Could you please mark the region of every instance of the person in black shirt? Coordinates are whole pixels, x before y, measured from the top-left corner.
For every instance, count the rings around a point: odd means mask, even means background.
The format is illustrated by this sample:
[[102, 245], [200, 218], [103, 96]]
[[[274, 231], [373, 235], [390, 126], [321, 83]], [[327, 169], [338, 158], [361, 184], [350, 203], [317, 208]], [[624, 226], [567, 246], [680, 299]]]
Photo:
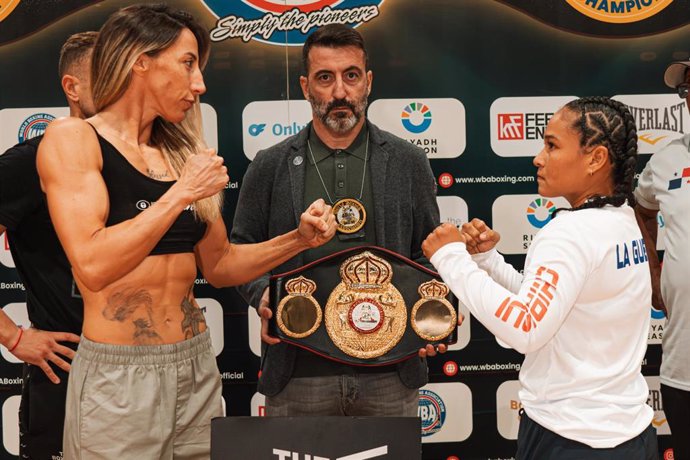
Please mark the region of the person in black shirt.
[[113, 13], [99, 31], [92, 58], [92, 92], [97, 114], [85, 120], [70, 118], [53, 121], [47, 128], [35, 160], [54, 226], [71, 265], [74, 278], [84, 301], [82, 336], [69, 373], [63, 440], [63, 458], [153, 459], [162, 458], [209, 458], [211, 419], [222, 415], [222, 383], [205, 318], [193, 294], [198, 269], [212, 287], [243, 284], [307, 249], [326, 243], [335, 233], [335, 220], [324, 200], [315, 200], [292, 230], [263, 243], [243, 245], [230, 244], [221, 210], [222, 197], [229, 178], [221, 156], [204, 145], [201, 128], [199, 97], [206, 92], [202, 71], [211, 52], [207, 29], [187, 12], [162, 4], [130, 5]]
[[[20, 410], [20, 458], [59, 458], [61, 454], [67, 375], [81, 329], [83, 314], [82, 300], [74, 284], [69, 263], [52, 226], [36, 169], [36, 155], [42, 136], [38, 136], [12, 147], [0, 157], [0, 235], [5, 232], [18, 273], [26, 288], [28, 315], [33, 327], [23, 331], [0, 309], [0, 342], [19, 359], [25, 362]], [[82, 118], [92, 116], [95, 112], [91, 96], [89, 67], [97, 32], [85, 32], [71, 35], [61, 49], [59, 68], [61, 84], [70, 108], [70, 116]]]

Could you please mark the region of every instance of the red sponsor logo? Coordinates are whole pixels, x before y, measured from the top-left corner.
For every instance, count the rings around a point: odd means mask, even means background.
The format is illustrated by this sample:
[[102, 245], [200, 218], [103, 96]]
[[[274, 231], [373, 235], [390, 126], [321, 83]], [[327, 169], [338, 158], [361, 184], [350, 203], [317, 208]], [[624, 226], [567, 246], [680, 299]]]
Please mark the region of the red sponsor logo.
[[674, 453], [672, 448], [668, 448], [670, 449], [666, 449], [663, 454], [663, 459], [666, 460], [674, 460]]
[[520, 113], [512, 113], [508, 114], [498, 114], [498, 140], [522, 140], [526, 138], [524, 133], [525, 129], [524, 114]]
[[447, 457], [447, 459], [445, 460], [460, 460], [460, 458], [454, 455]]
[[443, 366], [443, 371], [445, 375], [450, 377], [455, 376], [458, 372], [458, 366], [456, 362], [454, 361], [447, 361]]
[[452, 186], [454, 182], [454, 177], [449, 173], [442, 173], [438, 178], [438, 184], [443, 188], [448, 188]]

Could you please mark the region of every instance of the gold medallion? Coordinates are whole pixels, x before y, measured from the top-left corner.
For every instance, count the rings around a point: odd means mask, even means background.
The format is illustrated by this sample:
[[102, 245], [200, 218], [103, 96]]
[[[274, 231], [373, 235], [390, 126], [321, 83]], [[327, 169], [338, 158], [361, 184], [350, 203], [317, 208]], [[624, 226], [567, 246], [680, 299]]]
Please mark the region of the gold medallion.
[[392, 266], [384, 259], [376, 256], [368, 251], [344, 260], [340, 268], [340, 276], [342, 280], [330, 294], [325, 309], [325, 325], [332, 342], [347, 355], [362, 359], [375, 358], [381, 356], [396, 346], [404, 334], [407, 321], [407, 309], [402, 295], [391, 283], [393, 273]]
[[457, 315], [454, 308], [446, 298], [449, 292], [447, 285], [436, 280], [432, 280], [419, 285], [418, 292], [422, 298], [415, 303], [411, 312], [411, 324], [417, 335], [426, 340], [431, 341], [437, 341], [445, 338], [452, 333], [457, 325]]
[[364, 226], [366, 219], [366, 212], [362, 203], [356, 199], [350, 198], [345, 198], [334, 202], [332, 210], [335, 217], [338, 232], [349, 234], [357, 232]]
[[316, 300], [312, 295], [315, 291], [317, 287], [315, 282], [302, 276], [286, 281], [285, 288], [289, 294], [281, 300], [276, 311], [276, 321], [281, 331], [290, 337], [297, 338], [303, 338], [309, 336], [320, 326], [322, 319], [322, 309]]

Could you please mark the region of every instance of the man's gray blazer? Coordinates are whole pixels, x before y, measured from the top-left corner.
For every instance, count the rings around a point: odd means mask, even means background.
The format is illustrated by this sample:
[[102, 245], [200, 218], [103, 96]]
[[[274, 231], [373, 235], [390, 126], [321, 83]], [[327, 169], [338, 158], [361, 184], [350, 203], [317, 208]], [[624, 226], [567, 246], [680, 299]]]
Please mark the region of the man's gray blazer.
[[[421, 250], [421, 244], [426, 237], [439, 223], [439, 211], [436, 200], [436, 183], [426, 155], [421, 149], [408, 142], [380, 129], [368, 122], [370, 142], [370, 170], [375, 211], [376, 244], [427, 265]], [[259, 152], [244, 175], [231, 233], [231, 241], [235, 243], [252, 243], [261, 242], [295, 229], [299, 223], [300, 215], [310, 203], [304, 203], [305, 168], [307, 163], [307, 141], [310, 125], [297, 134], [270, 148]], [[278, 394], [291, 378], [296, 354], [296, 347], [283, 343], [270, 346], [263, 345], [263, 366], [258, 390], [269, 397]], [[402, 382], [410, 388], [419, 388], [428, 382], [426, 361], [415, 356], [398, 364], [398, 372]], [[270, 279], [268, 274], [237, 288], [249, 305], [257, 307]], [[282, 273], [303, 266], [303, 256], [298, 255], [275, 269], [272, 273]]]

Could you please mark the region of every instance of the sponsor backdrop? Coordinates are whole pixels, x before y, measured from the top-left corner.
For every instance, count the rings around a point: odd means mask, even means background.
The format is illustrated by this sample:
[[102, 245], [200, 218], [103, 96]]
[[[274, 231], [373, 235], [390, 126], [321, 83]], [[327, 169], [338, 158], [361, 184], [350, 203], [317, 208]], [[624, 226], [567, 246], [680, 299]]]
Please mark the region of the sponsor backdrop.
[[[684, 103], [663, 86], [662, 73], [669, 60], [690, 58], [690, 0], [427, 0], [169, 0], [170, 4], [190, 10], [205, 24], [213, 41], [210, 63], [205, 72], [208, 91], [203, 97], [206, 140], [225, 157], [231, 179], [227, 189], [225, 216], [230, 226], [244, 172], [258, 151], [300, 131], [310, 119], [310, 109], [299, 91], [300, 46], [313, 27], [331, 22], [343, 22], [359, 28], [368, 43], [374, 79], [369, 115], [374, 123], [426, 150], [437, 179], [442, 220], [460, 224], [475, 216], [485, 220], [503, 234], [499, 250], [519, 269], [535, 233], [549, 222], [552, 210], [565, 204], [563, 199], [538, 196], [532, 159], [541, 147], [544, 129], [554, 111], [575, 96], [609, 95], [631, 106], [640, 130], [641, 169], [652, 154], [690, 129], [690, 117]], [[459, 341], [448, 353], [430, 361], [430, 384], [420, 390], [419, 412], [424, 459], [479, 459], [510, 458], [515, 454], [519, 404], [517, 379], [523, 356], [503, 346], [464, 310], [466, 319], [459, 331]], [[43, 132], [48, 122], [67, 113], [57, 75], [59, 45], [73, 32], [98, 29], [106, 17], [117, 8], [134, 2], [73, 0], [0, 0], [0, 150]], [[200, 276], [194, 290], [207, 317], [223, 380], [227, 414], [262, 416], [265, 399], [255, 391], [260, 359], [259, 320], [234, 289], [215, 290]], [[14, 458], [18, 451], [17, 410], [21, 383], [20, 365], [3, 347], [0, 359], [0, 403], [2, 407], [0, 459]], [[649, 350], [641, 368], [650, 385], [649, 403], [654, 409], [661, 450], [670, 458], [668, 435], [659, 388], [660, 343], [665, 323], [663, 313], [650, 309]], [[5, 237], [0, 235], [0, 306], [18, 323], [28, 327], [24, 287], [16, 274]]]

